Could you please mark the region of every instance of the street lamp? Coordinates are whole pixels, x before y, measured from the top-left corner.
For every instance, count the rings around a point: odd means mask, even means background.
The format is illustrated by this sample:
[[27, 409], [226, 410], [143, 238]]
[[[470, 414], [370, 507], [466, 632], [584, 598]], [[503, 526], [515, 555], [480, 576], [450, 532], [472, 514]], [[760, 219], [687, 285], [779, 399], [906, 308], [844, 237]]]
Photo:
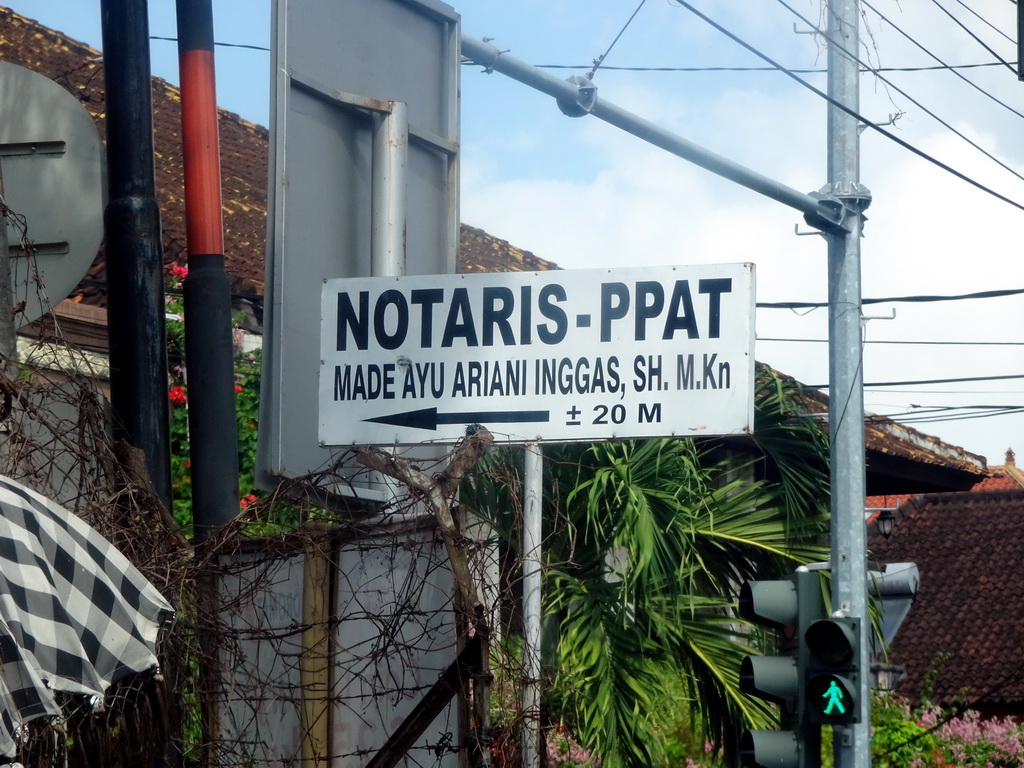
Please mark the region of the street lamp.
[[895, 512], [899, 507], [893, 508], [867, 508], [865, 511], [865, 521], [869, 522], [876, 513], [878, 514], [874, 521], [879, 532], [887, 541], [893, 532], [896, 519]]
[[884, 538], [888, 540], [892, 534], [896, 517], [893, 510], [888, 508], [881, 510], [877, 520], [878, 529]]

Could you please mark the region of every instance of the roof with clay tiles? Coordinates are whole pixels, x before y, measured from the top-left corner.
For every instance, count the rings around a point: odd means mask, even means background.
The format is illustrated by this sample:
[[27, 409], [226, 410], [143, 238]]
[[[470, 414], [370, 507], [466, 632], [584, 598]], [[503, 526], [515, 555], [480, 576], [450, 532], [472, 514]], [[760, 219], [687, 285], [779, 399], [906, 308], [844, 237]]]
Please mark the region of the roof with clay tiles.
[[[221, 109], [219, 119], [226, 267], [235, 293], [258, 303], [263, 295], [269, 146], [268, 130]], [[866, 427], [871, 493], [905, 492], [909, 488], [919, 491], [968, 488], [988, 475], [983, 458], [886, 419], [871, 419]], [[103, 65], [99, 51], [5, 8], [0, 8], [0, 58], [38, 71], [67, 88], [93, 114], [103, 136], [105, 120]], [[166, 265], [180, 264], [186, 261], [182, 169], [180, 147], [180, 91], [160, 78], [153, 78], [153, 120], [156, 182]], [[461, 229], [458, 265], [460, 272], [532, 271], [554, 269], [558, 266], [484, 231], [464, 224]], [[91, 269], [70, 300], [99, 307], [105, 306], [105, 262], [102, 249]], [[805, 390], [807, 411], [824, 414], [827, 410], [827, 396], [814, 390]]]
[[921, 576], [918, 598], [892, 644], [892, 662], [905, 666], [907, 675], [899, 690], [919, 697], [932, 667], [938, 664], [932, 699], [941, 705], [959, 702], [990, 711], [1007, 711], [1024, 705], [1024, 672], [1019, 661], [1024, 642], [1024, 608], [1020, 600], [1024, 583], [1024, 488], [1011, 490], [917, 495], [899, 507], [892, 536], [888, 540], [876, 535], [870, 539], [871, 554], [881, 562], [916, 562]]
[[[269, 131], [228, 111], [219, 110], [219, 123], [226, 269], [236, 293], [259, 296], [263, 293], [266, 226], [269, 143]], [[0, 8], [0, 59], [38, 71], [71, 91], [95, 118], [102, 137], [105, 133], [105, 89], [101, 52], [6, 8]], [[169, 266], [186, 262], [183, 177], [180, 146], [180, 89], [164, 80], [153, 77], [152, 99], [156, 189], [160, 208], [165, 263]], [[553, 264], [477, 228], [462, 226], [458, 264], [461, 272], [530, 271], [557, 268]], [[102, 252], [72, 298], [85, 304], [105, 305], [105, 263]]]

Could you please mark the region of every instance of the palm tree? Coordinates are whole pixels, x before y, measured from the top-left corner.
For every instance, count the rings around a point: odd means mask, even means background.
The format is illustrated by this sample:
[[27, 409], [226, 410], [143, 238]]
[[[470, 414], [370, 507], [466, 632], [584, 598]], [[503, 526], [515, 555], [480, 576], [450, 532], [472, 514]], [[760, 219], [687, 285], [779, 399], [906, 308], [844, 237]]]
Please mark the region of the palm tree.
[[[786, 383], [769, 369], [762, 369], [757, 386], [755, 436], [744, 454], [723, 450], [721, 442], [669, 439], [562, 446], [545, 451], [545, 615], [557, 619], [557, 647], [553, 660], [552, 699], [585, 746], [601, 757], [605, 768], [656, 765], [659, 752], [651, 716], [671, 680], [685, 680], [694, 719], [704, 738], [731, 754], [741, 728], [765, 724], [773, 715], [763, 703], [740, 694], [738, 676], [741, 658], [750, 652], [749, 637], [734, 611], [737, 589], [745, 579], [774, 577], [826, 554], [815, 538], [823, 531], [828, 476], [826, 435], [815, 422], [795, 417], [795, 401]], [[462, 503], [489, 520], [507, 548], [515, 550], [513, 503], [518, 493], [515, 452], [507, 450], [488, 455], [476, 480], [463, 494]]]

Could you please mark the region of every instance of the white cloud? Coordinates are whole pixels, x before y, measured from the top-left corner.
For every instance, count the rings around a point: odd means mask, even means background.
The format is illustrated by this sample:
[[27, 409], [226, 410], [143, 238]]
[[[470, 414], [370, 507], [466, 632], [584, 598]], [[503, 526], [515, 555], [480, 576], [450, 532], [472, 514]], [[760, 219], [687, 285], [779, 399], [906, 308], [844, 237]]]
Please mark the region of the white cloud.
[[[492, 178], [466, 154], [462, 218], [566, 267], [752, 261], [756, 263], [759, 301], [824, 300], [827, 290], [827, 254], [823, 239], [793, 234], [801, 215], [656, 149], [583, 120], [572, 122], [573, 140], [546, 155], [549, 164], [541, 172]], [[1024, 260], [1017, 255], [1023, 214], [869, 131], [863, 142], [862, 179], [874, 195], [862, 244], [862, 293], [867, 297], [960, 293], [1024, 285]], [[714, 88], [691, 77], [674, 89], [646, 77], [636, 86], [598, 84], [602, 96], [723, 155], [801, 191], [816, 189], [825, 182], [825, 107], [811, 94], [780, 84], [777, 75], [749, 74], [745, 87]], [[996, 300], [867, 306], [867, 317], [885, 317], [895, 308], [895, 319], [869, 319], [865, 328], [869, 340], [977, 341], [994, 339], [1020, 341], [1022, 298]], [[1013, 167], [1021, 167], [1020, 119], [949, 77], [914, 72], [899, 79], [900, 87]], [[890, 131], [980, 182], [1024, 201], [1024, 185], [939, 125], [905, 97], [865, 80], [861, 110], [875, 121], [901, 109], [907, 113]], [[868, 345], [865, 357], [866, 381], [910, 380], [1019, 373], [1021, 355], [1011, 347]], [[1024, 383], [1010, 382], [934, 387], [901, 394], [866, 392], [868, 405], [892, 413], [918, 401], [951, 405], [978, 402], [1021, 403]], [[923, 430], [1000, 462], [1007, 445], [1024, 442], [1024, 417], [921, 424]], [[912, 3], [874, 2], [900, 24], [917, 31], [951, 63], [977, 61], [985, 52], [943, 23], [944, 38], [930, 35], [937, 21]], [[757, 357], [811, 384], [827, 380], [826, 344], [759, 342]], [[757, 312], [758, 337], [823, 338], [827, 330], [826, 310], [803, 313], [767, 309]], [[922, 59], [884, 23], [872, 25], [879, 62], [888, 67]], [[971, 76], [1009, 100], [1023, 87], [1004, 74], [983, 70]], [[710, 36], [687, 28], [687, 43], [713, 47]], [[978, 7], [980, 13], [1008, 15], [989, 2]], [[753, 20], [778, 31], [778, 17]], [[814, 59], [813, 46], [802, 46], [802, 58]], [[816, 2], [803, 9], [812, 15]], [[942, 46], [946, 37], [958, 44]]]

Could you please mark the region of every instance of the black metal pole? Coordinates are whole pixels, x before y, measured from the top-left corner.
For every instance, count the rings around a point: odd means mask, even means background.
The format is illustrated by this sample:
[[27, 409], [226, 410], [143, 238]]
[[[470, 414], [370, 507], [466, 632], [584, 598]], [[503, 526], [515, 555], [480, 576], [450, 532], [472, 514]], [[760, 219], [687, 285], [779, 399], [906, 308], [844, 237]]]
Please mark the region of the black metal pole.
[[171, 510], [171, 488], [168, 391], [162, 251], [159, 211], [155, 195], [152, 125], [152, 103], [147, 8], [146, 0], [101, 0], [106, 90], [109, 203], [105, 210], [106, 255], [108, 286], [108, 321], [114, 437], [142, 449], [155, 490], [167, 508]]
[[176, 0], [182, 103], [182, 127], [188, 251], [188, 272], [183, 284], [186, 364], [189, 393], [189, 425], [192, 467], [193, 521], [198, 541], [202, 541], [211, 531], [234, 518], [239, 513], [239, 488], [237, 454], [237, 433], [230, 283], [224, 268], [221, 184], [218, 127], [214, 77], [214, 48], [211, 0]]
[[1017, 72], [1018, 80], [1024, 80], [1024, 36], [1024, 7], [1019, 2], [1017, 5], [1017, 30], [1018, 34], [1017, 39], [1018, 42], [1017, 47]]

